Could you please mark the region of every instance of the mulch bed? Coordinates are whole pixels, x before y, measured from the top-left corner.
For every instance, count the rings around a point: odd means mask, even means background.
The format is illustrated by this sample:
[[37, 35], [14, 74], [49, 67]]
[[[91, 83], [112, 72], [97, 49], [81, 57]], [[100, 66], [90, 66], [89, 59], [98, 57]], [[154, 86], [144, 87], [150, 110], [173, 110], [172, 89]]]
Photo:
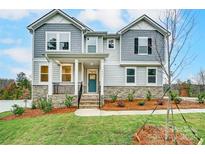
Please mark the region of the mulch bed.
[[28, 118], [40, 116], [44, 115], [53, 114], [60, 114], [64, 113], [75, 112], [77, 108], [78, 107], [72, 107], [68, 108], [64, 107], [65, 108], [53, 108], [51, 112], [47, 113], [44, 113], [42, 110], [38, 109], [26, 109], [24, 113], [21, 116], [11, 115], [1, 118], [0, 119], [1, 120], [10, 120], [17, 119]]
[[[121, 100], [114, 102], [109, 101], [111, 100], [105, 100], [105, 102], [101, 109], [104, 110], [110, 110], [114, 111], [123, 110], [151, 110], [155, 108], [157, 103], [157, 99], [154, 99], [149, 101], [145, 101], [144, 107], [137, 104], [141, 101], [144, 101], [141, 99], [137, 99], [130, 102], [127, 100], [123, 100], [122, 102], [126, 103], [124, 107], [119, 107], [117, 104], [117, 102], [122, 101]], [[200, 104], [196, 102], [187, 101], [183, 101], [179, 104], [178, 105], [180, 109], [201, 109], [205, 108], [205, 104]], [[162, 105], [158, 105], [157, 109], [166, 109], [167, 107], [167, 100], [164, 100]], [[176, 109], [177, 109], [175, 104], [173, 102], [173, 108]]]
[[[174, 134], [173, 130], [169, 129], [169, 140], [167, 141], [165, 141], [165, 127], [158, 127], [150, 125], [146, 125], [139, 133], [140, 134], [135, 133], [133, 137], [133, 144], [148, 145], [175, 145], [174, 140]], [[177, 145], [190, 145], [197, 144], [183, 134], [179, 132], [176, 132], [176, 137]]]

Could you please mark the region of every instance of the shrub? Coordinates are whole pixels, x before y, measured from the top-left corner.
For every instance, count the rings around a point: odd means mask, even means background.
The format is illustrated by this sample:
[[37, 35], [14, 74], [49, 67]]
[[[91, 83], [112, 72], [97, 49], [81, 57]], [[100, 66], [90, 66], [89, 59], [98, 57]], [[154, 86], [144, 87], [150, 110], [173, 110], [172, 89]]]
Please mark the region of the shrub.
[[170, 91], [169, 94], [170, 100], [173, 101], [178, 97], [178, 95], [176, 91]]
[[125, 107], [125, 103], [122, 101], [118, 102], [117, 101], [117, 106], [120, 107]]
[[143, 106], [145, 105], [145, 102], [143, 101], [139, 102], [138, 101], [138, 105]]
[[197, 98], [198, 96], [198, 101], [201, 105], [202, 104], [205, 102], [205, 93], [202, 93], [198, 94]]
[[37, 109], [37, 105], [33, 102], [32, 101], [31, 109]]
[[16, 104], [15, 103], [12, 107], [12, 108], [11, 112], [15, 115], [21, 115], [25, 112], [24, 108], [19, 106]]
[[65, 99], [64, 103], [66, 107], [71, 107], [73, 105], [73, 101], [75, 97], [76, 96], [70, 96], [66, 95], [66, 99]]
[[133, 101], [134, 100], [134, 96], [135, 92], [134, 90], [129, 92], [127, 97], [128, 101]]
[[114, 102], [116, 101], [118, 96], [118, 92], [115, 92], [117, 93], [112, 93], [114, 94], [110, 95], [110, 97], [113, 103]]
[[181, 98], [177, 97], [176, 97], [174, 101], [175, 104], [180, 104], [182, 100]]
[[149, 102], [151, 100], [152, 96], [151, 92], [148, 90], [146, 96], [146, 98]]
[[50, 99], [47, 100], [46, 98], [40, 98], [38, 103], [38, 107], [46, 113], [51, 111], [52, 109], [52, 100]]

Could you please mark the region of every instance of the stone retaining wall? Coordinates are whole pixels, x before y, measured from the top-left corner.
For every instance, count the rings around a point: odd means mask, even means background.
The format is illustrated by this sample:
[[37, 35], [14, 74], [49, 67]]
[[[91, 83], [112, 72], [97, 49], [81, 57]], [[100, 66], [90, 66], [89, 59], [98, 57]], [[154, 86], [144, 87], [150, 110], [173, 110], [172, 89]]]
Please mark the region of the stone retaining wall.
[[163, 87], [161, 86], [145, 86], [147, 87], [143, 86], [105, 86], [104, 89], [104, 98], [106, 99], [110, 99], [110, 95], [113, 95], [114, 93], [118, 93], [118, 98], [121, 99], [127, 99], [128, 94], [131, 90], [131, 93], [134, 89], [135, 92], [134, 97], [137, 98], [144, 98], [148, 90], [150, 91], [153, 97], [154, 98], [158, 98], [163, 95]]

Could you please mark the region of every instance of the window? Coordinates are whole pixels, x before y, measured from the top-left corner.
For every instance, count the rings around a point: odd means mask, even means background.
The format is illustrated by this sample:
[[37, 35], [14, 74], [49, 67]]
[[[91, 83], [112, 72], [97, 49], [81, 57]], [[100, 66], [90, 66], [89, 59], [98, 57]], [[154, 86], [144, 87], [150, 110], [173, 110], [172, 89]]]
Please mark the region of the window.
[[98, 41], [97, 37], [88, 37], [87, 40], [87, 52], [90, 53], [96, 53], [97, 49], [97, 39]]
[[135, 68], [126, 68], [126, 83], [130, 84], [135, 83]]
[[115, 39], [108, 39], [107, 41], [107, 45], [108, 49], [114, 49], [115, 47]]
[[134, 53], [136, 54], [143, 55], [152, 54], [152, 38], [142, 37], [137, 37], [139, 38], [135, 38], [134, 41]]
[[48, 66], [42, 65], [40, 68], [40, 82], [48, 82]]
[[62, 65], [62, 72], [61, 76], [62, 74], [61, 78], [62, 76], [62, 81], [65, 82], [72, 81], [72, 65]]
[[153, 84], [157, 83], [156, 82], [156, 77], [157, 71], [156, 73], [156, 68], [148, 68], [148, 83]]
[[70, 49], [70, 32], [46, 32], [46, 39], [47, 43], [45, 44], [47, 44], [46, 48], [48, 51], [52, 50], [56, 51], [54, 50], [65, 51], [63, 50], [67, 51], [65, 50], [69, 51]]

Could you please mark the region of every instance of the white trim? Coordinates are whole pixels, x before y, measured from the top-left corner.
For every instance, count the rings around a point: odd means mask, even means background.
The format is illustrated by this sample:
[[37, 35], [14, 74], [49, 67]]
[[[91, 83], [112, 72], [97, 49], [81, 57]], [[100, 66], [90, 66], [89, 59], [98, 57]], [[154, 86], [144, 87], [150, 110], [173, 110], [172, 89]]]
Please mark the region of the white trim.
[[75, 82], [74, 80], [75, 84], [75, 88], [73, 89], [75, 89], [75, 93], [73, 94], [78, 95], [78, 63], [79, 65], [78, 60], [79, 59], [75, 59], [75, 73], [74, 71], [75, 75]]
[[84, 82], [84, 65], [82, 61], [81, 64], [81, 81]]
[[[125, 85], [128, 86], [135, 86], [136, 84], [136, 67], [125, 67]], [[134, 77], [134, 83], [127, 83], [127, 69], [134, 69], [135, 72]]]
[[51, 96], [53, 93], [53, 62], [51, 59], [48, 63], [48, 96]]
[[[86, 37], [86, 53], [89, 54], [88, 51], [88, 47], [87, 38], [93, 37], [91, 38], [96, 38], [96, 53], [98, 53], [98, 37], [90, 36], [88, 37]], [[93, 54], [92, 52], [91, 54]]]
[[[41, 85], [48, 85], [49, 77], [49, 65], [47, 64], [40, 63], [39, 66], [39, 78], [38, 83]], [[47, 66], [48, 68], [48, 81], [46, 82], [42, 82], [41, 79], [41, 66]]]
[[122, 39], [121, 41], [122, 37], [120, 34], [120, 43], [119, 41], [120, 45], [120, 64], [121, 62], [121, 47]]
[[101, 86], [100, 84], [101, 91], [100, 89], [101, 92], [101, 95], [104, 95], [104, 59], [101, 59], [100, 64], [100, 82]]
[[[158, 68], [156, 67], [147, 67], [146, 70], [146, 84], [150, 86], [150, 85], [154, 86], [158, 85], [157, 84], [158, 76], [157, 78], [158, 73], [157, 72], [158, 72]], [[155, 69], [156, 70], [156, 83], [149, 83], [148, 80], [148, 69]]]
[[[87, 93], [92, 93], [90, 94], [95, 93], [97, 93], [98, 89], [98, 69], [96, 68], [97, 69], [92, 69], [88, 68], [87, 71]], [[96, 92], [90, 92], [88, 91], [89, 87], [88, 89], [89, 86], [89, 82], [88, 79], [89, 69], [91, 71], [95, 71], [96, 75]]]
[[[60, 82], [63, 83], [69, 83], [73, 82], [73, 64], [60, 64]], [[71, 66], [71, 81], [62, 81], [62, 66]]]
[[[112, 38], [111, 39], [107, 39], [107, 49], [114, 50], [116, 47], [116, 39]], [[109, 41], [112, 40], [113, 40], [114, 48], [109, 48]]]
[[33, 61], [36, 62], [36, 61], [39, 62], [47, 62], [46, 58], [33, 58]]
[[156, 61], [123, 61], [119, 64], [122, 65], [160, 65], [160, 62]]
[[[71, 32], [56, 31], [46, 31], [45, 34], [46, 35], [45, 40], [45, 51], [51, 52], [60, 51], [66, 52], [66, 51], [70, 52], [71, 50]], [[47, 47], [47, 36], [49, 33], [52, 34], [56, 34], [56, 50], [48, 50]], [[69, 34], [69, 49], [67, 50], [60, 50], [60, 34]]]
[[82, 49], [82, 53], [84, 53], [84, 34], [82, 30], [81, 33], [82, 37], [81, 35], [82, 39], [81, 37], [82, 41], [82, 45], [81, 43]]

